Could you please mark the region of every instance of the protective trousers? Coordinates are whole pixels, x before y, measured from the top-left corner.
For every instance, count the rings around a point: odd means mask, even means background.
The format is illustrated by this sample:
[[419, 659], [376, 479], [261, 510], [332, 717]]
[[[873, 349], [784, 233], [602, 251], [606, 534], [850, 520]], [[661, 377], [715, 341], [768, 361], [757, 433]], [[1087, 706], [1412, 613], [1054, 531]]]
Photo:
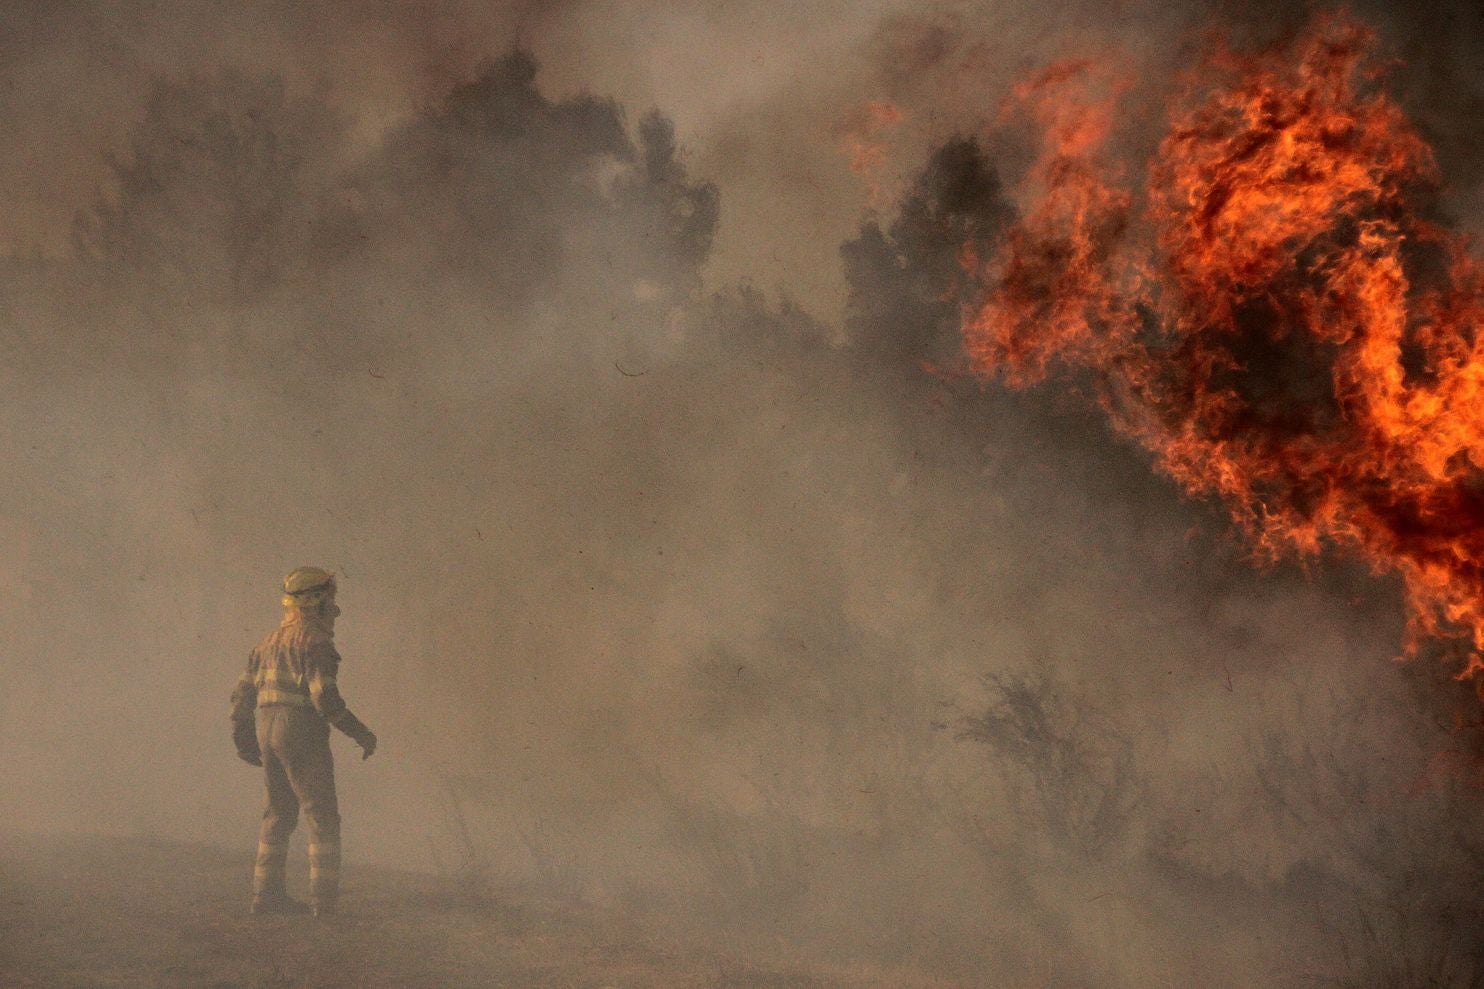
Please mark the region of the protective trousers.
[[256, 727], [266, 779], [266, 797], [254, 875], [254, 898], [268, 900], [285, 897], [285, 869], [289, 838], [296, 826], [301, 805], [309, 824], [310, 896], [315, 905], [333, 907], [339, 892], [340, 828], [328, 724], [309, 707], [270, 705], [256, 709]]

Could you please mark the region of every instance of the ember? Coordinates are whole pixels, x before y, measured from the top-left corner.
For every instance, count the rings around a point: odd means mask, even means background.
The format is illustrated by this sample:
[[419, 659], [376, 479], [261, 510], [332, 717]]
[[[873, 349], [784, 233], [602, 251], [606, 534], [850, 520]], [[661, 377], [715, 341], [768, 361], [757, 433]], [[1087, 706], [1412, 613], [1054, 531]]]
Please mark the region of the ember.
[[846, 123], [840, 143], [840, 150], [848, 158], [851, 170], [865, 182], [867, 189], [867, 202], [873, 208], [881, 208], [890, 199], [885, 189], [884, 171], [888, 156], [888, 134], [903, 121], [905, 115], [896, 105], [883, 101], [871, 100], [860, 106]]

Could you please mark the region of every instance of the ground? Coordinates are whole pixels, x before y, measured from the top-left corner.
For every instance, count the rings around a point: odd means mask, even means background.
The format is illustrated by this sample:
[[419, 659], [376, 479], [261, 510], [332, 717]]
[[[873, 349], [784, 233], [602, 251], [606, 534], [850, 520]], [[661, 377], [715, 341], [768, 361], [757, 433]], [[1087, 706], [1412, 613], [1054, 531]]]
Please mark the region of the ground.
[[252, 918], [246, 911], [252, 849], [228, 850], [143, 839], [11, 836], [0, 842], [0, 985], [12, 989], [135, 989], [403, 989], [473, 987], [737, 987], [792, 987], [937, 986], [945, 984], [877, 972], [826, 972], [667, 937], [663, 929], [616, 912], [509, 889], [474, 898], [448, 878], [352, 866], [347, 869], [344, 911], [324, 922], [305, 917]]

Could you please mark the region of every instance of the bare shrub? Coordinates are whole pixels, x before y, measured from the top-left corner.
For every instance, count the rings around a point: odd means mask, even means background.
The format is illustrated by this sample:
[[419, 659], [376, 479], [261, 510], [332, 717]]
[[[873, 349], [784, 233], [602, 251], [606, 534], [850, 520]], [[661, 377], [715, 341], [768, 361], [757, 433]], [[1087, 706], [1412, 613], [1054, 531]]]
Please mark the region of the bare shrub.
[[1132, 742], [1111, 718], [1081, 697], [1068, 696], [1067, 689], [1042, 672], [1031, 675], [990, 675], [985, 679], [992, 696], [985, 711], [966, 720], [958, 737], [987, 745], [997, 758], [993, 764], [1009, 791], [1021, 797], [1020, 806], [1035, 811], [1034, 829], [1048, 836], [1059, 849], [1087, 858], [1101, 858], [1127, 836], [1133, 816], [1141, 801]]

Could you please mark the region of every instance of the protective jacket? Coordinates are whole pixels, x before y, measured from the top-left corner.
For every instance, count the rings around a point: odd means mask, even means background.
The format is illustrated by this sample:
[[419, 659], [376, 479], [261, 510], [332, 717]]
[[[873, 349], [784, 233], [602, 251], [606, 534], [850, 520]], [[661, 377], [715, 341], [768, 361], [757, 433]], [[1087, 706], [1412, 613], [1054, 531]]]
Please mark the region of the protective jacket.
[[332, 634], [318, 622], [301, 614], [291, 613], [276, 630], [266, 637], [255, 647], [232, 695], [232, 719], [234, 726], [253, 725], [256, 708], [283, 705], [309, 709], [359, 743], [368, 735], [368, 729], [348, 708], [338, 691], [337, 678], [341, 658], [334, 645]]

